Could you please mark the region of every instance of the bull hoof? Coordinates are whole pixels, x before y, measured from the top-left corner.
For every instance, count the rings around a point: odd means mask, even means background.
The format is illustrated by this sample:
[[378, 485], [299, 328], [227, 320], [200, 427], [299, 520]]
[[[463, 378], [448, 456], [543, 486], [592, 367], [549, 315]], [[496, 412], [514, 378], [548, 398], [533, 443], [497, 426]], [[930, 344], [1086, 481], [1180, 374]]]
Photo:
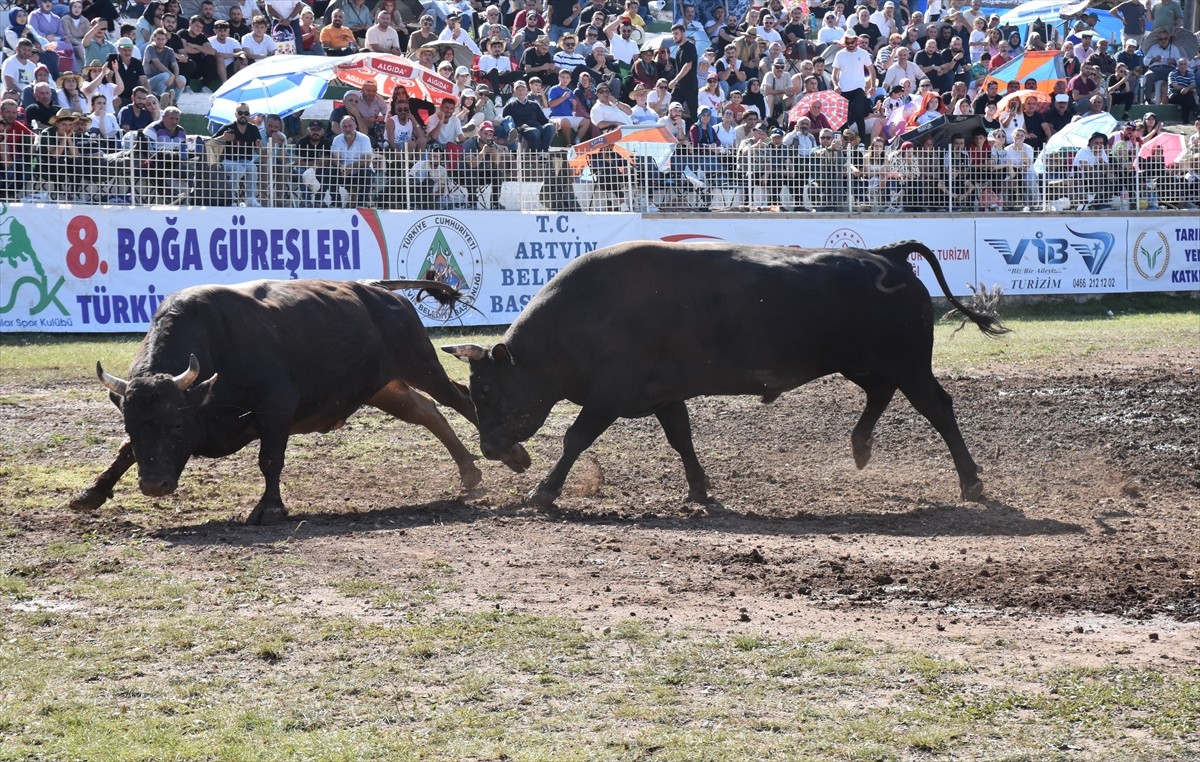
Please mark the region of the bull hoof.
[[478, 486], [482, 481], [483, 475], [480, 469], [475, 466], [473, 462], [469, 462], [460, 467], [460, 478], [462, 485], [465, 490], [471, 490]]
[[543, 508], [547, 508], [553, 506], [559, 494], [557, 491], [548, 490], [539, 488], [530, 492], [527, 498], [528, 502]]
[[512, 447], [500, 460], [511, 470], [516, 473], [522, 473], [530, 467], [531, 463], [531, 458], [528, 453], [522, 445], [518, 444]]
[[252, 511], [246, 520], [246, 525], [266, 525], [280, 522], [287, 517], [288, 513], [282, 502], [276, 502], [260, 501]]
[[704, 505], [710, 505], [715, 502], [705, 489], [689, 489], [689, 490], [686, 502]]
[[853, 454], [856, 467], [860, 470], [864, 469], [867, 465], [871, 457], [874, 440], [872, 437], [860, 442], [852, 442]]
[[104, 504], [111, 496], [111, 494], [89, 488], [81, 491], [74, 496], [68, 503], [68, 508], [75, 511], [83, 512], [96, 510]]
[[983, 482], [977, 479], [973, 483], [962, 486], [962, 499], [965, 501], [976, 502], [981, 501], [984, 491]]

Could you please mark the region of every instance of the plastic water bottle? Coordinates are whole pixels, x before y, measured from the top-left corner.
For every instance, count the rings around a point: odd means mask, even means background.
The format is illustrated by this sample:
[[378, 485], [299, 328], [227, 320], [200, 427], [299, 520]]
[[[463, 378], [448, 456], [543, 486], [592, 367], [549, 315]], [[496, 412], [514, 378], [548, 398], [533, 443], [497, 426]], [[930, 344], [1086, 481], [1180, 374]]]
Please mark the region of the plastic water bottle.
[[1126, 211], [1130, 209], [1129, 196], [1128, 191], [1122, 191], [1120, 195], [1120, 209]]
[[1156, 193], [1152, 191], [1148, 198], [1148, 210], [1155, 210], [1159, 209], [1158, 199]]

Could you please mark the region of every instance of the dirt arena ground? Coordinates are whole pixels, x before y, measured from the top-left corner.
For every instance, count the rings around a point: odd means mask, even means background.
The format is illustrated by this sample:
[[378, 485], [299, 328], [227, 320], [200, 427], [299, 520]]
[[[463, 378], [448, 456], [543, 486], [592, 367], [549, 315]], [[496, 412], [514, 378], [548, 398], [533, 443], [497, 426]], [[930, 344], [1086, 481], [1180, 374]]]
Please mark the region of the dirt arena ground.
[[[45, 508], [8, 517], [26, 544], [91, 533], [118, 539], [146, 535], [194, 551], [196, 577], [207, 578], [231, 559], [289, 537], [316, 572], [289, 581], [297, 608], [359, 605], [331, 594], [329, 580], [350, 569], [392, 585], [420, 564], [443, 559], [453, 568], [452, 584], [436, 605], [465, 610], [488, 607], [498, 594], [512, 608], [600, 622], [618, 615], [726, 632], [850, 634], [970, 660], [1005, 642], [995, 659], [1048, 659], [1060, 664], [1200, 665], [1200, 349], [1190, 355], [1132, 351], [1080, 372], [1002, 369], [942, 377], [986, 484], [985, 503], [961, 503], [948, 451], [933, 429], [899, 395], [878, 426], [873, 460], [863, 472], [854, 468], [848, 437], [864, 401], [860, 390], [838, 377], [817, 381], [766, 406], [749, 398], [703, 399], [691, 404], [697, 446], [721, 505], [687, 505], [681, 466], [654, 419], [618, 422], [580, 462], [555, 509], [534, 509], [522, 500], [557, 455], [573, 412], [563, 405], [530, 445], [535, 467], [519, 476], [494, 463], [484, 464], [486, 492], [461, 496], [448, 455], [425, 433], [366, 410], [335, 434], [294, 439], [283, 490], [295, 520], [274, 527], [246, 528], [233, 521], [246, 515], [262, 487], [252, 449], [220, 461], [194, 461], [185, 473], [179, 494], [156, 503], [138, 494], [129, 476], [118, 487], [118, 497], [93, 516], [68, 516], [59, 506], [71, 489], [46, 496]], [[0, 386], [22, 400], [4, 413], [10, 457], [84, 464], [92, 475], [110, 461], [120, 434], [118, 414], [93, 382], [71, 381], [40, 389]], [[65, 433], [54, 448], [31, 447], [56, 432]], [[478, 446], [464, 421], [454, 421], [472, 450]], [[82, 430], [98, 432], [100, 442], [73, 436]]]

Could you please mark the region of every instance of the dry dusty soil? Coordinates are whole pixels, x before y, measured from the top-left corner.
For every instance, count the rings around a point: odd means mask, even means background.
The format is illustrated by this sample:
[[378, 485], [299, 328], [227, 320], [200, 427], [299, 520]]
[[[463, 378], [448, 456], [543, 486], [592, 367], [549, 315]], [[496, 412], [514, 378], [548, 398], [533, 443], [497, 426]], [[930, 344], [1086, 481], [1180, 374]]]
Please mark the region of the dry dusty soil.
[[[96, 531], [109, 536], [149, 536], [194, 551], [197, 576], [210, 575], [234, 549], [264, 549], [285, 536], [316, 572], [289, 580], [299, 607], [333, 606], [328, 580], [351, 568], [386, 585], [401, 584], [412, 569], [439, 559], [453, 568], [450, 590], [435, 605], [464, 610], [488, 608], [498, 596], [512, 609], [566, 616], [597, 624], [628, 615], [674, 627], [793, 636], [847, 634], [962, 659], [1034, 659], [1060, 665], [1118, 665], [1196, 668], [1200, 659], [1200, 350], [1189, 356], [1131, 352], [1077, 374], [1008, 368], [942, 377], [987, 487], [984, 503], [961, 503], [948, 451], [931, 426], [899, 396], [877, 427], [874, 459], [863, 472], [854, 468], [848, 436], [864, 401], [858, 389], [841, 378], [821, 379], [766, 405], [748, 397], [693, 401], [693, 430], [720, 505], [688, 505], [682, 469], [654, 419], [620, 421], [578, 463], [556, 508], [536, 509], [522, 500], [556, 456], [573, 411], [563, 405], [530, 444], [535, 467], [523, 476], [485, 463], [485, 492], [459, 494], [451, 460], [427, 433], [365, 410], [338, 433], [294, 439], [283, 487], [293, 520], [269, 528], [239, 525], [262, 488], [253, 453], [189, 465], [176, 496], [155, 503], [139, 494], [128, 475], [113, 500], [95, 515], [71, 515], [59, 506], [70, 490], [46, 496], [46, 508], [10, 516], [25, 544]], [[120, 434], [119, 417], [97, 385], [79, 380], [36, 390], [0, 383], [0, 394], [21, 395], [5, 412], [4, 437], [16, 451], [55, 432], [96, 431], [104, 441], [86, 444], [68, 435], [56, 449], [24, 457], [106, 466]], [[995, 656], [979, 645], [999, 639], [1018, 646]], [[220, 504], [198, 504], [215, 484], [223, 485]], [[473, 450], [477, 445], [465, 422], [453, 422]], [[367, 437], [382, 444], [366, 454], [354, 449]]]

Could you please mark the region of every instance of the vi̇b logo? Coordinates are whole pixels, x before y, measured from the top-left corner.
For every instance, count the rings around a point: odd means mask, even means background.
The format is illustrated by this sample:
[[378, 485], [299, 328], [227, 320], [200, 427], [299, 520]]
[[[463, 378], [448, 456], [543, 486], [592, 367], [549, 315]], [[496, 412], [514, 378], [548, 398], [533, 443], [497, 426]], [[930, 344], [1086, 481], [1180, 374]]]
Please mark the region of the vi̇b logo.
[[1002, 255], [1007, 265], [1019, 265], [1026, 256], [1034, 257], [1041, 265], [1062, 266], [1068, 261], [1070, 251], [1080, 257], [1092, 275], [1099, 275], [1111, 253], [1115, 243], [1115, 236], [1106, 232], [1079, 232], [1067, 227], [1074, 239], [1047, 237], [1040, 231], [1032, 238], [1020, 238], [1014, 247], [1007, 239], [985, 238], [986, 242]]
[[417, 279], [429, 278], [458, 289], [463, 296], [453, 305], [443, 305], [427, 300], [414, 304], [419, 313], [431, 319], [446, 321], [459, 318], [472, 307], [480, 293], [483, 274], [482, 254], [476, 238], [467, 226], [455, 218], [443, 215], [431, 215], [416, 222], [403, 237], [397, 256], [397, 272], [406, 278]]

